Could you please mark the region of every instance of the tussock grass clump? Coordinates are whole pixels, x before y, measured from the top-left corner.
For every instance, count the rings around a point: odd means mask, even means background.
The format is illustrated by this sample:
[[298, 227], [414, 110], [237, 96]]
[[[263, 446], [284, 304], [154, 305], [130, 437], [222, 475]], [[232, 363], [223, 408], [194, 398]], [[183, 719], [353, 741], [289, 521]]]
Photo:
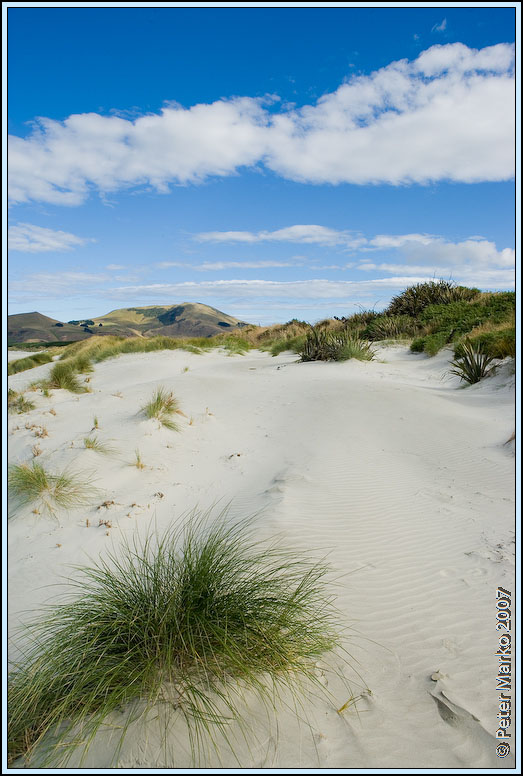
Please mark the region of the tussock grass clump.
[[34, 461], [30, 464], [12, 465], [8, 473], [8, 483], [9, 495], [15, 504], [17, 508], [33, 503], [38, 502], [51, 513], [55, 513], [55, 508], [59, 507], [67, 509], [89, 504], [97, 494], [89, 479], [83, 479], [78, 475], [66, 470], [58, 474], [51, 474], [40, 464]]
[[461, 344], [461, 355], [450, 363], [455, 368], [448, 371], [452, 374], [456, 375], [469, 384], [475, 384], [492, 372], [496, 366], [490, 366], [494, 358], [483, 351], [481, 347], [470, 342], [466, 341]]
[[361, 360], [372, 360], [375, 354], [368, 343], [347, 332], [334, 333], [311, 327], [300, 353], [302, 362], [315, 361], [342, 361], [354, 358]]
[[171, 430], [178, 431], [179, 427], [174, 420], [172, 416], [177, 413], [180, 413], [178, 403], [172, 392], [168, 392], [165, 388], [159, 387], [154, 394], [152, 400], [142, 407], [141, 410], [148, 419], [154, 418], [158, 420], [161, 425]]
[[375, 353], [370, 344], [370, 343], [360, 338], [348, 335], [341, 338], [340, 346], [338, 351], [336, 360], [343, 361], [353, 358], [363, 361], [369, 361], [374, 359]]
[[411, 316], [405, 315], [397, 315], [389, 316], [381, 315], [370, 321], [364, 331], [364, 335], [371, 340], [380, 340], [411, 337], [419, 332], [419, 326]]
[[8, 412], [13, 413], [22, 414], [35, 409], [35, 404], [26, 399], [23, 394], [17, 392], [12, 389], [8, 389]]
[[52, 356], [47, 353], [36, 353], [36, 354], [9, 362], [8, 367], [7, 374], [12, 375], [38, 366], [52, 361]]
[[74, 364], [68, 361], [58, 362], [53, 366], [50, 374], [49, 379], [42, 384], [48, 389], [61, 389], [68, 390], [74, 393], [82, 393], [86, 392], [86, 388], [80, 384], [74, 368]]
[[[8, 692], [10, 712], [8, 741], [10, 761], [24, 753], [29, 763], [36, 746], [48, 733], [45, 764], [64, 765], [73, 751], [72, 742], [85, 754], [94, 735], [110, 713], [118, 709], [137, 719], [161, 702], [170, 708], [170, 714], [184, 716], [195, 761], [205, 746], [216, 746], [217, 731], [225, 734], [231, 719], [238, 719], [243, 689], [256, 693], [268, 709], [276, 706], [279, 689], [288, 688], [296, 695], [303, 686], [299, 679], [315, 679], [315, 661], [338, 644], [336, 614], [325, 591], [326, 565], [297, 558], [296, 554], [256, 542], [251, 522], [229, 526], [223, 514], [215, 521], [194, 512], [181, 528], [124, 544], [120, 552], [83, 569], [73, 582], [79, 595], [71, 602], [52, 607], [29, 628], [30, 647], [9, 678]], [[121, 725], [123, 739], [127, 725]]]

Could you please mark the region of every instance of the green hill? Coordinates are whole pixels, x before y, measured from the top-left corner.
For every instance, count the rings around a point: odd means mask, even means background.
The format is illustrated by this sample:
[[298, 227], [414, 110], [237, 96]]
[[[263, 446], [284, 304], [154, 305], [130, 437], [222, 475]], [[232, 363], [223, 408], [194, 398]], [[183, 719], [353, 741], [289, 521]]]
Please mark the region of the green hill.
[[8, 316], [8, 345], [20, 343], [38, 342], [77, 341], [95, 335], [139, 336], [146, 337], [161, 335], [176, 337], [210, 337], [217, 334], [242, 328], [245, 324], [237, 319], [209, 306], [198, 303], [183, 303], [175, 305], [151, 306], [125, 308], [114, 310], [103, 316], [82, 318], [68, 322], [61, 322], [36, 312]]

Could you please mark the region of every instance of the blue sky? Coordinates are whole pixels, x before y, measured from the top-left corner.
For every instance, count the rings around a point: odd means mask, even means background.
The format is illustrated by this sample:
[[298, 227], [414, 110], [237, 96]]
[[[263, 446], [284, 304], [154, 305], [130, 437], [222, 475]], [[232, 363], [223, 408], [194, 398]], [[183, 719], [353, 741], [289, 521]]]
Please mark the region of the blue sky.
[[273, 8], [25, 7], [17, 3], [8, 8], [9, 313], [37, 310], [60, 320], [103, 314], [118, 307], [200, 301], [255, 324], [349, 314], [363, 307], [383, 308], [394, 294], [410, 284], [436, 276], [494, 291], [513, 288], [515, 256], [514, 111], [515, 7], [311, 7]]

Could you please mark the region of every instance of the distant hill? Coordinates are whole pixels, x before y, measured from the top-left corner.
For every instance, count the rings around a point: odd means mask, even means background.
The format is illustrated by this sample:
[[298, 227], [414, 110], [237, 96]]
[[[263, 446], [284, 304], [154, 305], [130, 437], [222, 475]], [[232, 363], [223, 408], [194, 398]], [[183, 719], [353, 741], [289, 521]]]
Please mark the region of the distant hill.
[[78, 319], [71, 322], [61, 322], [36, 312], [19, 314], [8, 316], [8, 344], [31, 342], [75, 341], [95, 335], [141, 336], [145, 337], [161, 335], [176, 337], [206, 337], [243, 327], [245, 323], [214, 308], [200, 303], [182, 303], [175, 305], [136, 307], [117, 309], [99, 317]]
[[8, 315], [8, 329], [7, 336], [9, 345], [17, 343], [36, 342], [75, 341], [92, 336], [81, 327], [63, 323], [36, 312]]

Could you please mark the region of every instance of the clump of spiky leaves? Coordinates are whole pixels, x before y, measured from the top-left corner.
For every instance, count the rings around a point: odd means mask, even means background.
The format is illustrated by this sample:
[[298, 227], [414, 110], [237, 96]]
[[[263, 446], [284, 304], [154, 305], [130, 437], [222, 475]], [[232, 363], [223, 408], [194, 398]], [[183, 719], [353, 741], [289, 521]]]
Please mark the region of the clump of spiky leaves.
[[469, 384], [475, 384], [492, 372], [495, 366], [490, 366], [493, 360], [492, 356], [484, 352], [480, 346], [474, 344], [469, 341], [461, 342], [460, 351], [461, 355], [450, 363], [455, 368], [448, 371], [456, 375]]
[[99, 453], [109, 455], [115, 453], [114, 448], [104, 443], [94, 435], [90, 435], [84, 439], [84, 445], [86, 449], [89, 449]]
[[8, 412], [13, 413], [22, 414], [31, 410], [35, 409], [35, 405], [25, 398], [23, 394], [17, 392], [12, 389], [8, 389]]
[[84, 505], [90, 503], [96, 495], [96, 490], [92, 485], [92, 480], [81, 478], [78, 474], [65, 470], [57, 474], [51, 474], [40, 464], [34, 461], [30, 464], [15, 464], [10, 467], [8, 477], [9, 496], [18, 508], [36, 502], [54, 514], [57, 507], [68, 509]]
[[302, 361], [342, 361], [354, 358], [361, 360], [373, 360], [374, 352], [370, 347], [369, 343], [347, 332], [331, 332], [311, 326], [304, 343], [299, 353]]
[[173, 419], [173, 415], [179, 412], [179, 408], [178, 403], [172, 392], [167, 391], [164, 387], [159, 387], [156, 390], [151, 401], [142, 407], [141, 410], [148, 419], [154, 418], [158, 420], [161, 425], [171, 430], [178, 431], [179, 427]]
[[255, 540], [252, 521], [230, 525], [224, 512], [213, 522], [209, 514], [194, 513], [177, 529], [124, 544], [120, 553], [82, 570], [75, 583], [79, 596], [73, 601], [50, 609], [29, 631], [31, 646], [9, 679], [9, 752], [12, 759], [24, 754], [29, 758], [37, 744], [47, 735], [49, 762], [63, 764], [71, 753], [73, 741], [85, 753], [96, 732], [113, 711], [123, 708], [128, 715], [143, 716], [159, 703], [170, 705], [172, 714], [184, 716], [195, 761], [204, 746], [216, 746], [217, 732], [227, 737], [226, 726], [238, 717], [242, 690], [253, 692], [269, 707], [277, 705], [278, 691], [288, 687], [294, 694], [305, 686], [299, 680], [314, 679], [315, 660], [338, 645], [337, 614], [325, 590], [326, 565]]

